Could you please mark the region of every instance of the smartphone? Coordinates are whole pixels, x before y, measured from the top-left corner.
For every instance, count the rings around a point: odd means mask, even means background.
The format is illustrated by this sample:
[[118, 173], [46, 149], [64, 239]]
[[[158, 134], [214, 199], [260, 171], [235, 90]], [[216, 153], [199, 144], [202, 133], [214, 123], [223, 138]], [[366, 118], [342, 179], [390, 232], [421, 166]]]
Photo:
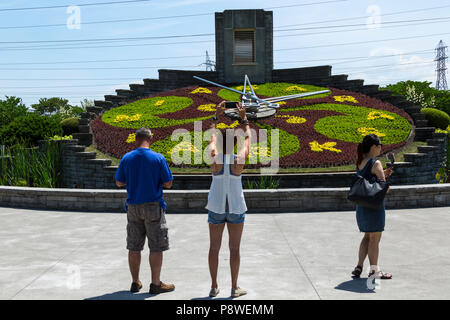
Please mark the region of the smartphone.
[[227, 101], [225, 103], [225, 108], [236, 108], [236, 106], [237, 102], [233, 102]]

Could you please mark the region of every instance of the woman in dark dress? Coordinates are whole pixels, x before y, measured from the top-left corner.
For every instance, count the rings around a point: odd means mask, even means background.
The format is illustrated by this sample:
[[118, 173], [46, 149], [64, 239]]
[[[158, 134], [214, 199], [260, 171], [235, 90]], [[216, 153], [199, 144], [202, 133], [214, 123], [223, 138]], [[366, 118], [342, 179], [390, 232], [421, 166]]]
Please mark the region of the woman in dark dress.
[[[356, 205], [356, 214], [357, 224], [360, 231], [365, 233], [360, 245], [359, 252], [359, 260], [357, 265], [352, 273], [354, 277], [359, 277], [363, 269], [364, 260], [369, 256], [370, 270], [369, 277], [375, 274], [376, 278], [387, 279], [393, 278], [391, 274], [380, 271], [378, 267], [379, 245], [380, 239], [385, 226], [385, 208], [384, 201], [381, 209], [373, 209]], [[393, 173], [391, 168], [383, 170], [382, 163], [374, 158], [380, 155], [382, 145], [378, 136], [371, 134], [364, 137], [363, 141], [358, 145], [356, 167], [356, 172], [372, 182], [379, 181], [386, 181], [386, 177], [388, 177]]]

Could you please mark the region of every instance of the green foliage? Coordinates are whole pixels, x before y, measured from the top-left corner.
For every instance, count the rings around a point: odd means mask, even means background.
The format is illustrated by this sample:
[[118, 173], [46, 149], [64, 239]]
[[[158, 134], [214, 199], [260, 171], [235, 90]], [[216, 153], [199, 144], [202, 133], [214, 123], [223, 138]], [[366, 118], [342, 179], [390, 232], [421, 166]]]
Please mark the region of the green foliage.
[[450, 122], [450, 116], [446, 113], [440, 110], [432, 108], [421, 108], [421, 113], [425, 114], [429, 125], [444, 130], [449, 126]]
[[9, 124], [1, 129], [0, 130], [0, 140], [2, 144], [11, 146], [18, 143], [23, 143], [27, 145], [37, 145], [38, 140], [42, 140], [55, 135], [62, 135], [62, 128], [58, 117], [48, 116], [41, 116], [37, 114], [31, 113], [24, 116], [17, 117]]
[[50, 98], [43, 98], [39, 99], [39, 104], [33, 104], [32, 107], [38, 115], [53, 115], [58, 114], [63, 119], [72, 117], [79, 116], [86, 110], [82, 107], [74, 106], [70, 105], [67, 99], [56, 97]]
[[23, 104], [21, 98], [13, 97], [6, 96], [5, 100], [0, 99], [0, 129], [5, 126], [9, 124], [11, 121], [17, 117], [25, 115], [28, 113], [27, 107]]
[[75, 117], [71, 117], [73, 118], [68, 118], [61, 121], [61, 125], [63, 130], [63, 134], [66, 135], [70, 135], [74, 133], [78, 133], [79, 131], [79, 127], [78, 129], [79, 123], [79, 119]]
[[48, 143], [43, 145], [42, 149], [36, 148], [28, 148], [24, 145], [17, 145], [13, 147], [7, 148], [5, 157], [0, 157], [0, 185], [21, 186], [48, 188], [52, 188], [61, 187], [62, 183], [62, 171], [61, 144], [57, 143]]
[[[184, 119], [171, 119], [158, 117], [158, 115], [163, 114], [176, 112], [184, 109], [192, 105], [193, 101], [192, 99], [185, 97], [167, 96], [169, 97], [156, 97], [139, 100], [123, 106], [111, 109], [105, 112], [102, 117], [102, 121], [108, 124], [116, 127], [137, 129], [142, 127], [153, 128], [158, 128], [190, 123], [196, 121], [204, 120], [212, 117], [213, 115], [198, 118]], [[131, 117], [135, 116], [137, 120], [126, 118], [127, 117], [120, 118], [120, 116], [127, 116]], [[164, 102], [160, 105], [157, 103], [162, 101]]]
[[[267, 84], [254, 85], [255, 93], [258, 95], [273, 97], [283, 96], [316, 91], [327, 90], [327, 88], [309, 85], [302, 84], [282, 83], [265, 83]], [[218, 92], [218, 96], [225, 100], [230, 101], [239, 101], [240, 95], [225, 89], [223, 89]], [[321, 94], [300, 98], [297, 99], [309, 99], [316, 98], [325, 97], [331, 94], [331, 90], [329, 93]], [[243, 90], [243, 86], [234, 86], [230, 88], [238, 90]], [[299, 87], [305, 90], [295, 89]], [[246, 89], [249, 91], [249, 88]]]
[[[317, 104], [317, 105], [288, 108], [279, 110], [281, 112], [287, 112], [297, 110], [328, 110], [342, 113], [344, 115], [330, 116], [319, 119], [314, 125], [314, 129], [318, 132], [333, 139], [357, 143], [361, 142], [365, 133], [360, 131], [363, 128], [372, 128], [385, 136], [379, 135], [382, 142], [385, 145], [398, 143], [407, 139], [411, 130], [411, 126], [407, 119], [388, 111], [364, 107], [336, 104]], [[380, 111], [385, 115], [393, 117], [393, 119], [388, 119], [381, 117], [369, 121], [369, 114], [374, 111], [378, 112]], [[375, 131], [369, 133], [376, 133]]]
[[[423, 106], [432, 106], [436, 108], [445, 112], [450, 115], [450, 91], [438, 90], [434, 88], [430, 87], [431, 82], [425, 81], [421, 82], [417, 81], [409, 81], [402, 81], [395, 84], [388, 85], [380, 89], [390, 90], [397, 95], [402, 95], [406, 97], [409, 95], [412, 95], [411, 87], [415, 88], [414, 89], [415, 101], [411, 100], [412, 101], [419, 104]], [[407, 93], [409, 89], [410, 93]]]
[[280, 183], [280, 178], [274, 178], [273, 176], [269, 176], [261, 175], [259, 181], [255, 181], [247, 180], [247, 189], [276, 189], [279, 187]]

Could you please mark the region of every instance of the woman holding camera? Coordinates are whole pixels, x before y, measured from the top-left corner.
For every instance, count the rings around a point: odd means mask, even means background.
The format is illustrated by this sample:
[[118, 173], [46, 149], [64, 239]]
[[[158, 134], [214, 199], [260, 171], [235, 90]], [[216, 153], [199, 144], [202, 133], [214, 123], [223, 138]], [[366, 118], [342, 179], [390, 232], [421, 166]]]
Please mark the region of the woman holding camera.
[[[381, 272], [378, 267], [379, 247], [381, 236], [385, 226], [385, 206], [384, 199], [381, 209], [373, 209], [356, 205], [356, 214], [357, 224], [360, 231], [365, 233], [360, 245], [359, 252], [359, 259], [357, 265], [352, 273], [353, 277], [359, 277], [363, 269], [364, 260], [369, 256], [370, 270], [369, 277], [374, 276], [383, 279], [391, 279], [393, 274]], [[356, 173], [364, 177], [372, 183], [376, 181], [386, 181], [386, 177], [389, 177], [393, 172], [391, 168], [384, 170], [381, 162], [374, 159], [380, 155], [382, 146], [380, 139], [374, 134], [369, 134], [364, 137], [362, 142], [358, 144], [356, 167]]]
[[[235, 156], [234, 151], [237, 139], [233, 128], [212, 132], [209, 146], [212, 176], [212, 182], [209, 193], [207, 206], [210, 240], [210, 246], [208, 259], [211, 278], [211, 288], [209, 296], [214, 298], [219, 292], [217, 280], [218, 260], [223, 231], [226, 223], [229, 236], [230, 264], [232, 284], [231, 295], [234, 299], [247, 293], [237, 285], [240, 262], [240, 243], [247, 209], [242, 188], [241, 175], [250, 150], [251, 133], [245, 110], [240, 103], [236, 103], [237, 110], [241, 120], [240, 122], [245, 132], [245, 139], [243, 145]], [[225, 100], [217, 106], [216, 112], [211, 129], [216, 129], [215, 123], [224, 113]]]

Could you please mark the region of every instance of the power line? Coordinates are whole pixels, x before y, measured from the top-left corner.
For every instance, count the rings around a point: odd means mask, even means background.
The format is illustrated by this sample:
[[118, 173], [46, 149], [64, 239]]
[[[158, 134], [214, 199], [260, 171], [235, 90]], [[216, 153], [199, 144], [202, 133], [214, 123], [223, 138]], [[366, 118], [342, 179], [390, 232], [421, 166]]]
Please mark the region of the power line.
[[180, 68], [191, 68], [200, 67], [197, 65], [190, 65], [188, 66], [139, 66], [117, 67], [100, 67], [78, 68], [0, 68], [0, 70], [11, 70], [20, 71], [20, 70], [24, 71], [43, 70], [47, 71], [58, 70], [114, 70], [145, 69], [157, 69]]
[[[114, 23], [129, 22], [144, 21], [153, 20], [172, 19], [176, 19], [194, 17], [214, 15], [214, 12], [209, 12], [207, 13], [203, 13], [179, 15], [152, 17], [121, 19], [109, 20], [91, 21], [83, 22], [83, 25], [99, 24]], [[275, 26], [274, 29], [286, 27], [307, 25], [327, 23], [328, 22], [346, 21], [358, 19], [368, 18], [370, 16], [360, 16], [356, 17], [351, 17], [338, 19], [324, 20], [313, 22], [298, 24], [285, 25], [279, 26]], [[0, 30], [5, 29], [33, 28], [54, 27], [65, 27], [67, 26], [66, 22], [61, 24], [49, 24], [39, 25], [17, 26], [0, 26]], [[380, 17], [385, 16], [396, 15], [414, 12], [420, 12], [450, 7], [450, 5], [445, 6], [431, 7], [412, 10], [401, 11], [390, 13], [384, 14], [380, 14]], [[301, 6], [316, 4], [322, 4], [320, 3], [311, 3], [309, 4], [303, 4], [287, 6], [271, 7], [263, 8], [264, 10], [275, 9], [280, 9], [288, 7]]]
[[[203, 33], [199, 34], [171, 35], [160, 36], [142, 37], [133, 37], [111, 38], [82, 39], [42, 40], [20, 41], [0, 41], [0, 44], [28, 44], [55, 43], [76, 42], [81, 43], [85, 42], [124, 41], [135, 41], [157, 39], [163, 39], [184, 38], [197, 37], [214, 36], [216, 33]], [[276, 32], [297, 31], [304, 30], [327, 29], [330, 28], [339, 28], [359, 26], [366, 26], [366, 24], [348, 24], [346, 25], [320, 26], [320, 27], [297, 28], [280, 30], [273, 31]], [[436, 22], [436, 20], [446, 20], [450, 19], [450, 15], [449, 17], [437, 17], [426, 19], [420, 19], [406, 20], [385, 22], [379, 24], [392, 24], [414, 22], [424, 22], [429, 21]]]
[[192, 58], [198, 58], [203, 56], [195, 55], [191, 55], [193, 56], [187, 56], [165, 57], [153, 57], [143, 58], [125, 59], [121, 59], [99, 60], [95, 60], [73, 61], [66, 61], [44, 62], [36, 62], [18, 63], [14, 62], [4, 63], [0, 63], [0, 65], [19, 65], [48, 64], [60, 64], [67, 63], [71, 64], [76, 63], [95, 63], [112, 62], [135, 61], [161, 60], [173, 59]]
[[105, 2], [94, 3], [80, 4], [74, 5], [70, 4], [54, 6], [33, 7], [17, 8], [8, 8], [0, 9], [0, 12], [13, 11], [21, 11], [36, 10], [49, 9], [66, 8], [72, 6], [82, 7], [91, 6], [113, 5], [120, 4], [130, 3], [145, 2], [154, 1], [152, 0], [131, 0], [127, 1]]
[[[122, 59], [96, 60], [74, 61], [65, 61], [43, 62], [30, 62], [22, 63], [16, 62], [0, 63], [0, 65], [9, 65], [7, 66], [16, 65], [46, 65], [82, 63], [92, 63], [115, 62], [144, 61], [151, 60], [170, 59], [193, 58], [198, 58], [203, 56], [193, 55], [191, 56], [184, 56], [164, 57], [144, 58]], [[281, 61], [276, 63], [291, 63], [312, 62], [319, 61], [342, 60], [348, 60], [350, 61], [336, 62], [332, 64], [338, 64], [366, 60], [405, 55], [416, 54], [424, 54], [435, 50], [431, 49], [429, 50], [425, 50], [406, 52], [402, 53], [385, 55], [373, 56], [358, 56], [338, 58], [318, 59], [303, 60], [287, 61]], [[77, 68], [77, 70], [82, 70], [82, 68]]]
[[[336, 19], [327, 20], [323, 20], [315, 22], [304, 23], [298, 24], [294, 24], [278, 26], [274, 27], [274, 29], [279, 28], [295, 26], [307, 25], [314, 24], [320, 24], [330, 22], [346, 21], [358, 19], [366, 19], [370, 17], [371, 16], [359, 16], [357, 17], [351, 17]], [[416, 12], [420, 12], [438, 9], [446, 8], [450, 7], [450, 4], [445, 6], [431, 7], [418, 9], [402, 11], [393, 12], [393, 13], [380, 14], [379, 16], [382, 17], [386, 16], [403, 14], [407, 13]]]
[[303, 47], [291, 48], [277, 49], [273, 51], [282, 51], [299, 50], [315, 48], [329, 47], [340, 46], [351, 45], [360, 44], [373, 43], [389, 41], [414, 39], [427, 37], [445, 35], [450, 34], [450, 32], [446, 32], [448, 33], [432, 34], [424, 35], [407, 37], [393, 38], [388, 39], [370, 40], [356, 42], [340, 43], [324, 45], [313, 46]]
[[[155, 17], [137, 18], [127, 19], [105, 20], [87, 22], [83, 22], [83, 25], [97, 24], [112, 23], [129, 22], [142, 21], [153, 20], [170, 19], [174, 19], [203, 16], [214, 15], [214, 12], [210, 12], [208, 13], [189, 14], [183, 15], [178, 15]], [[264, 10], [289, 8], [323, 4], [337, 2], [343, 2], [349, 0], [337, 0], [333, 1], [317, 2], [310, 3], [291, 5], [272, 7], [263, 8]], [[12, 26], [0, 27], [0, 29], [8, 29], [31, 28], [54, 27], [66, 27], [68, 24], [47, 24], [45, 25], [41, 25], [19, 26]]]

